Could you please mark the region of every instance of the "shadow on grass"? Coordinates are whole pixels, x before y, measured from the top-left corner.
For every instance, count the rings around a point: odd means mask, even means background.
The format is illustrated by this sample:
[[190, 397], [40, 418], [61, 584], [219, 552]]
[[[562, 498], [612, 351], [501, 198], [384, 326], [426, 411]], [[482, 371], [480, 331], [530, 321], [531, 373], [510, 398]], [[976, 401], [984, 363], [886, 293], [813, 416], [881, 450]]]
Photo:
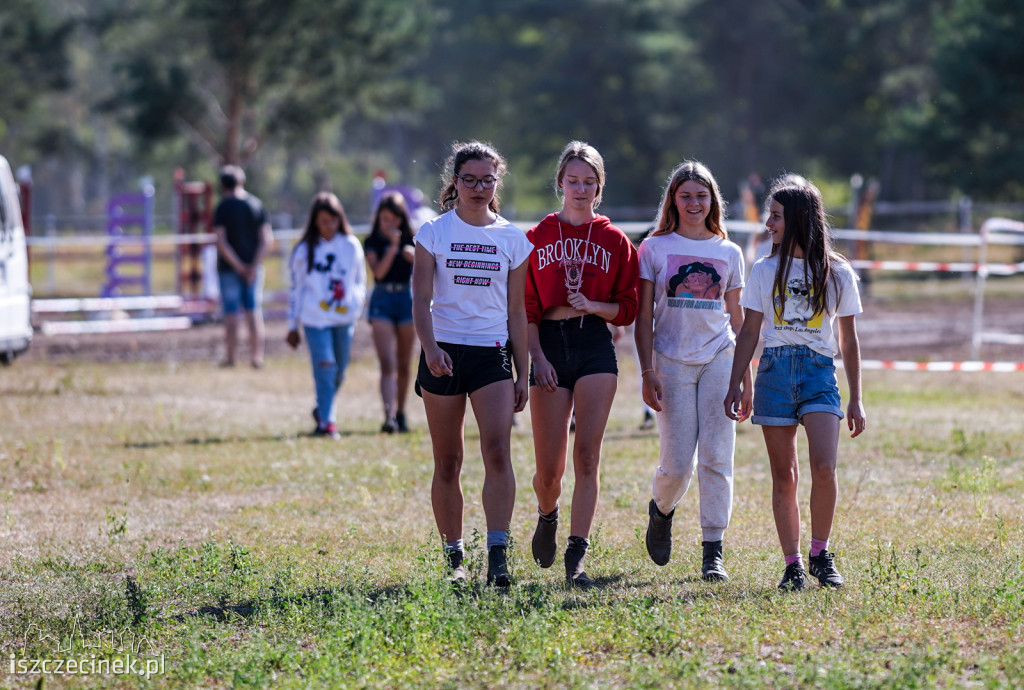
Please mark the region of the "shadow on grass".
[[567, 611], [592, 609], [609, 605], [608, 595], [626, 595], [630, 598], [655, 603], [695, 604], [700, 601], [719, 598], [727, 591], [731, 598], [764, 600], [776, 593], [771, 590], [738, 592], [727, 584], [705, 583], [698, 577], [684, 577], [672, 583], [680, 587], [677, 592], [637, 593], [636, 588], [657, 584], [653, 582], [626, 581], [624, 574], [595, 577], [593, 587], [581, 588], [570, 587], [563, 582], [515, 584], [508, 588], [493, 588], [480, 581], [459, 585], [450, 585], [445, 582], [399, 585], [365, 590], [348, 586], [311, 588], [290, 596], [271, 596], [231, 605], [208, 605], [172, 617], [179, 622], [208, 618], [221, 622], [251, 618], [263, 612], [315, 605], [330, 608], [345, 601], [359, 601], [372, 608], [395, 603], [421, 601], [428, 606], [440, 603], [450, 595], [463, 602], [485, 601], [493, 597], [510, 598], [518, 611], [540, 611], [556, 609]]
[[[297, 434], [283, 434], [260, 436], [215, 436], [203, 438], [174, 439], [133, 442], [124, 442], [123, 447], [127, 449], [144, 449], [163, 448], [179, 446], [201, 446], [234, 443], [264, 443], [279, 442], [297, 439], [314, 439], [319, 442], [329, 443], [334, 442], [315, 435], [311, 433], [301, 433]], [[340, 432], [341, 437], [369, 437], [380, 436], [379, 432], [371, 430], [363, 431], [344, 431]]]

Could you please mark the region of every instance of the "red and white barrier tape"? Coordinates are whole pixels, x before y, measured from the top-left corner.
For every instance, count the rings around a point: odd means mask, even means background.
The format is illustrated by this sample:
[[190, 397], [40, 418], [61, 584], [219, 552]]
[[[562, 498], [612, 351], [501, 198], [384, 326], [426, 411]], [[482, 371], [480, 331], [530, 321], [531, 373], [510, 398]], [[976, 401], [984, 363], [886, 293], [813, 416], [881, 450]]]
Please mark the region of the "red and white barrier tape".
[[884, 261], [862, 260], [855, 259], [850, 261], [854, 267], [860, 269], [897, 270], [935, 272], [976, 272], [983, 269], [990, 275], [1013, 275], [1024, 271], [1024, 262], [1015, 264], [984, 264], [965, 262], [947, 262]]
[[[903, 361], [862, 360], [861, 368], [865, 370], [927, 371], [952, 372], [1011, 372], [1024, 371], [1024, 362], [1000, 361], [993, 362], [979, 361], [941, 361], [927, 362]], [[837, 359], [837, 364], [841, 366], [841, 361]]]

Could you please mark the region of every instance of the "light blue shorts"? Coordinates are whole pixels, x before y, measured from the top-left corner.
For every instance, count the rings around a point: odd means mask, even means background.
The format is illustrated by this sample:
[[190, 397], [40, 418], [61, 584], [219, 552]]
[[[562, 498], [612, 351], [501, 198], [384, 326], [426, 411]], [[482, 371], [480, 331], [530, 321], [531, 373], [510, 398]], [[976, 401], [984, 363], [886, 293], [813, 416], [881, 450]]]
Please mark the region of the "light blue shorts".
[[225, 314], [236, 314], [242, 309], [248, 312], [254, 311], [262, 306], [264, 275], [264, 269], [262, 265], [257, 271], [257, 278], [252, 284], [247, 283], [241, 275], [232, 271], [223, 271], [218, 273], [223, 312]]
[[818, 353], [803, 344], [765, 348], [759, 362], [754, 390], [752, 423], [766, 426], [791, 426], [800, 423], [805, 414], [813, 412], [826, 412], [843, 418], [834, 362], [832, 358]]
[[377, 283], [372, 291], [369, 303], [368, 316], [368, 321], [387, 321], [397, 326], [413, 322], [411, 289], [408, 283]]

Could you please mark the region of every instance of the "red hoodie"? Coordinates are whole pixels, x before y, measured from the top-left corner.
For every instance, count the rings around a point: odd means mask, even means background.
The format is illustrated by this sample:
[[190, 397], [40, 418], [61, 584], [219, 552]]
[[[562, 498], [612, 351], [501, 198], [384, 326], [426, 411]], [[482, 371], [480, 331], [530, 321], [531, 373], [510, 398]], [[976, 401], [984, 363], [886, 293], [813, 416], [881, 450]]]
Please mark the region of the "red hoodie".
[[571, 259], [585, 259], [582, 284], [579, 290], [588, 300], [619, 304], [619, 312], [611, 324], [625, 326], [633, 322], [637, 312], [637, 291], [639, 268], [637, 253], [630, 239], [606, 217], [599, 215], [590, 223], [574, 226], [562, 222], [560, 228], [557, 214], [551, 213], [526, 234], [535, 248], [530, 256], [526, 287], [526, 310], [529, 323], [538, 323], [548, 308], [558, 306], [568, 306], [568, 292], [562, 258], [567, 255]]

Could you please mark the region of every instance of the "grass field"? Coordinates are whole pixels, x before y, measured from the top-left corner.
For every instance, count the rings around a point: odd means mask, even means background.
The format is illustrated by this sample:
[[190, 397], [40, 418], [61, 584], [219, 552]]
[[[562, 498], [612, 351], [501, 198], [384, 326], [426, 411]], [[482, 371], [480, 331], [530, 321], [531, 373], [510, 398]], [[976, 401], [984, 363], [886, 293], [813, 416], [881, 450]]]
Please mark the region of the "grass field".
[[[770, 479], [759, 430], [745, 423], [738, 432], [734, 515], [724, 541], [729, 584], [712, 586], [699, 580], [698, 492], [695, 485], [678, 507], [674, 560], [662, 569], [649, 562], [642, 541], [658, 434], [636, 430], [641, 415], [633, 358], [623, 355], [620, 390], [605, 441], [601, 496], [588, 571], [602, 586], [588, 593], [565, 590], [560, 567], [540, 571], [528, 558], [535, 508], [530, 482], [533, 459], [528, 414], [513, 431], [513, 452], [519, 488], [512, 528], [514, 586], [504, 595], [482, 588], [482, 472], [471, 422], [466, 466], [467, 538], [475, 588], [460, 596], [446, 587], [428, 498], [432, 463], [421, 403], [413, 400], [409, 435], [381, 436], [374, 361], [354, 361], [340, 399], [343, 439], [337, 443], [309, 437], [312, 387], [304, 354], [271, 359], [263, 371], [217, 369], [208, 363], [58, 364], [25, 360], [0, 372], [0, 468], [3, 472], [0, 572], [0, 686], [32, 687], [42, 676], [19, 673], [39, 660], [76, 660], [111, 672], [74, 677], [46, 675], [47, 686], [144, 687], [924, 687], [947, 686], [1018, 687], [1024, 684], [1024, 379], [1021, 374], [865, 373], [869, 432], [840, 442], [840, 498], [832, 544], [848, 587], [783, 595], [775, 588], [783, 566], [771, 514]], [[151, 678], [114, 673], [110, 665], [134, 658], [153, 670]]]

